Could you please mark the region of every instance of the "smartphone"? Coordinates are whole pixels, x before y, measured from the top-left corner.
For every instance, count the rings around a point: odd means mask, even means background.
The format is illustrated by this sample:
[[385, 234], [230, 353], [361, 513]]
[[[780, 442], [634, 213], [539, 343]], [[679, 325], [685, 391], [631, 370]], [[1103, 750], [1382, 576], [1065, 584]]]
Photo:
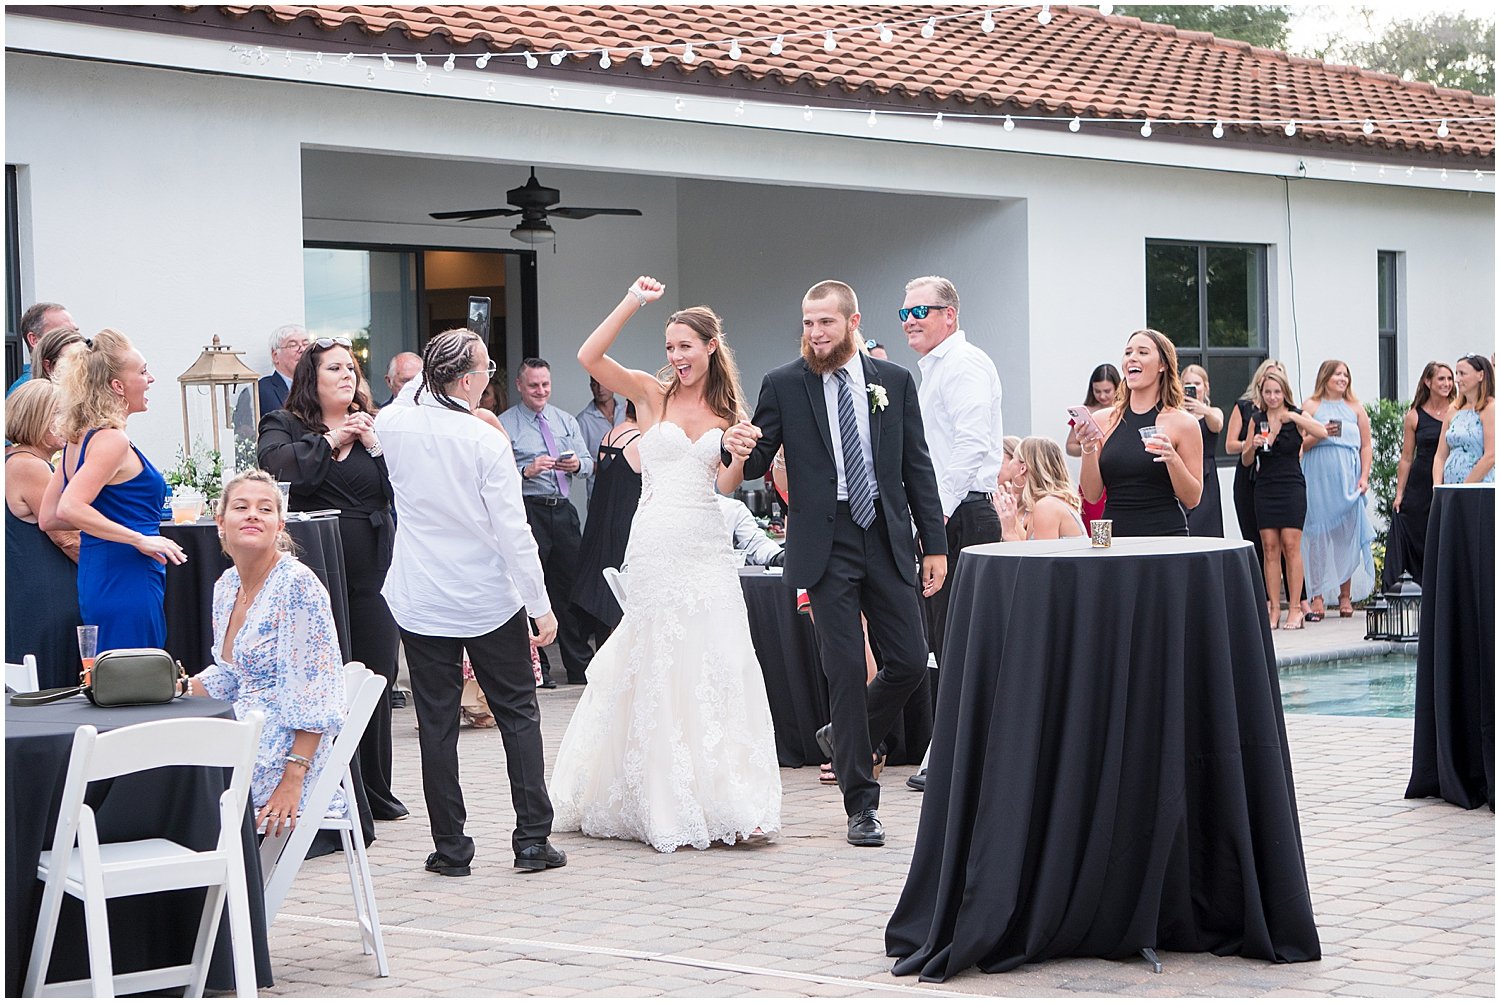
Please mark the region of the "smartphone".
[[1338, 419], [1333, 419], [1325, 423], [1329, 436], [1337, 438], [1341, 437], [1342, 429], [1342, 421]]
[[1197, 398], [1197, 391], [1196, 386], [1190, 385], [1183, 387], [1186, 395], [1195, 399]]
[[1067, 407], [1067, 411], [1074, 425], [1081, 433], [1087, 429], [1090, 438], [1097, 437], [1102, 438], [1102, 431], [1093, 417], [1088, 407], [1079, 405]]
[[575, 451], [571, 450], [564, 450], [559, 453], [558, 459], [561, 460], [573, 459], [576, 455]]

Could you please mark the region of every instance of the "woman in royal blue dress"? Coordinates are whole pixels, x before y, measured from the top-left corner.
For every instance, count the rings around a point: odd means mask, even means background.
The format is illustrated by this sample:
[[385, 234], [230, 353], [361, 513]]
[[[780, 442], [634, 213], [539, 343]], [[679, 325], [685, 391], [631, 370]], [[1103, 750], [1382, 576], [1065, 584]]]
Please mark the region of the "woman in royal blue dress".
[[1495, 449], [1494, 412], [1490, 407], [1495, 395], [1494, 369], [1487, 358], [1476, 354], [1461, 358], [1454, 369], [1459, 397], [1444, 422], [1434, 462], [1434, 484], [1493, 483]]
[[1303, 412], [1325, 427], [1328, 435], [1318, 440], [1304, 433], [1302, 465], [1307, 487], [1307, 513], [1302, 541], [1303, 561], [1314, 621], [1323, 619], [1326, 601], [1337, 596], [1340, 617], [1353, 617], [1352, 596], [1366, 597], [1375, 585], [1372, 545], [1376, 535], [1368, 512], [1367, 493], [1374, 458], [1369, 418], [1351, 388], [1351, 374], [1347, 363], [1331, 358], [1319, 366], [1312, 395], [1302, 403]]
[[166, 562], [182, 564], [187, 558], [179, 545], [159, 534], [160, 516], [168, 488], [162, 476], [141, 451], [131, 443], [125, 429], [129, 416], [148, 410], [147, 392], [154, 380], [142, 355], [122, 333], [107, 328], [85, 342], [85, 349], [65, 368], [63, 434], [67, 441], [58, 467], [48, 486], [39, 523], [43, 531], [81, 530], [78, 576], [79, 609], [84, 623], [98, 626], [98, 651], [131, 647], [163, 647], [167, 636], [163, 603]]

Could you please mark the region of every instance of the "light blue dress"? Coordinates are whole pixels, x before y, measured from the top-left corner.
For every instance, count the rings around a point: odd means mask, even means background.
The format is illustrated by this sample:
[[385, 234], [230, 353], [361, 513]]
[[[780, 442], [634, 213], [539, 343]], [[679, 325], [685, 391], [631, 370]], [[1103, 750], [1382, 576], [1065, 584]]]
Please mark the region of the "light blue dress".
[[1376, 536], [1368, 510], [1368, 496], [1358, 492], [1360, 465], [1360, 433], [1357, 412], [1344, 400], [1327, 400], [1318, 405], [1312, 416], [1321, 424], [1335, 419], [1343, 421], [1340, 436], [1331, 436], [1307, 448], [1302, 461], [1306, 486], [1307, 506], [1302, 542], [1307, 597], [1322, 596], [1327, 603], [1336, 602], [1343, 582], [1351, 581], [1351, 599], [1360, 600], [1371, 594], [1375, 581], [1372, 545]]
[[[344, 686], [343, 663], [327, 592], [312, 570], [289, 555], [283, 555], [256, 596], [234, 641], [231, 661], [222, 659], [225, 634], [241, 583], [236, 567], [228, 568], [215, 584], [212, 607], [214, 665], [195, 676], [212, 698], [233, 701], [236, 716], [242, 720], [250, 710], [261, 710], [266, 717], [251, 781], [251, 800], [257, 811], [266, 804], [281, 780], [297, 729], [323, 734], [303, 787], [303, 804], [325, 766], [344, 718]], [[347, 808], [341, 792], [337, 790], [327, 815], [341, 818]]]
[[[1450, 423], [1447, 435], [1449, 453], [1444, 465], [1442, 483], [1447, 484], [1463, 483], [1484, 454], [1484, 446], [1482, 421], [1478, 413], [1470, 409], [1464, 409], [1457, 412]], [[1482, 479], [1483, 483], [1494, 483], [1494, 467]]]

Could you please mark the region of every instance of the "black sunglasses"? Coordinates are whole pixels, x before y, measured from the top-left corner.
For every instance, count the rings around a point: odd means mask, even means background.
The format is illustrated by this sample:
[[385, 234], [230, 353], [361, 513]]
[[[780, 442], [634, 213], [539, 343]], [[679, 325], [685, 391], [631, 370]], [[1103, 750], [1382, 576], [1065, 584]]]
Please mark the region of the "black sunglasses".
[[947, 309], [942, 305], [916, 305], [908, 308], [904, 307], [898, 310], [898, 315], [902, 323], [906, 322], [910, 316], [920, 320], [926, 319], [930, 311]]
[[315, 340], [312, 344], [319, 350], [328, 350], [336, 345], [347, 349], [352, 348], [352, 340], [346, 337], [339, 336], [337, 337], [326, 337]]

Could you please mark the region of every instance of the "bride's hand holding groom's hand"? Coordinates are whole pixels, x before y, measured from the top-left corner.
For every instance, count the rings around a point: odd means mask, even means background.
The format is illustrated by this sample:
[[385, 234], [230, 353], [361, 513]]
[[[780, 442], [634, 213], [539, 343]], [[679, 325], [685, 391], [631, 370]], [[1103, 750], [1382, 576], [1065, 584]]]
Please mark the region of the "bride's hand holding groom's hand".
[[736, 457], [742, 460], [747, 458], [753, 450], [761, 435], [760, 429], [747, 421], [741, 421], [727, 429], [722, 440], [723, 447]]

